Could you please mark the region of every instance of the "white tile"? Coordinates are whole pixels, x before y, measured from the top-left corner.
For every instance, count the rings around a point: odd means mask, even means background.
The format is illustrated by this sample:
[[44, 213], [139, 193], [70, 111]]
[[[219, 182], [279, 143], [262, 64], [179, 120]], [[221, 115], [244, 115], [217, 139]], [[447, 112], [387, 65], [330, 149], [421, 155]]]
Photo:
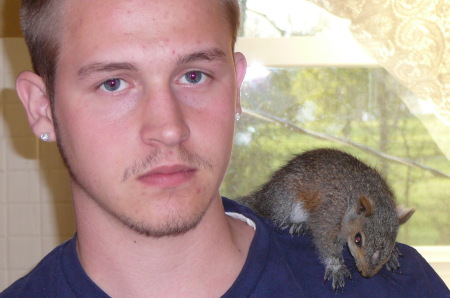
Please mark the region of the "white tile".
[[7, 211], [8, 215], [8, 236], [41, 236], [41, 230], [40, 228], [41, 222], [40, 206], [37, 204], [10, 204]]
[[8, 140], [5, 144], [6, 170], [29, 170], [38, 169], [39, 165], [37, 157], [37, 139], [33, 137], [23, 137], [21, 138], [12, 138]]
[[33, 268], [42, 259], [41, 246], [41, 242], [39, 237], [11, 237], [8, 241], [8, 254], [8, 266], [10, 271], [22, 271], [27, 272]]
[[39, 172], [36, 170], [29, 170], [27, 171], [11, 171], [7, 172], [6, 177], [6, 191], [7, 201], [11, 203], [35, 203], [39, 202], [40, 196], [40, 190], [39, 182], [40, 184]]

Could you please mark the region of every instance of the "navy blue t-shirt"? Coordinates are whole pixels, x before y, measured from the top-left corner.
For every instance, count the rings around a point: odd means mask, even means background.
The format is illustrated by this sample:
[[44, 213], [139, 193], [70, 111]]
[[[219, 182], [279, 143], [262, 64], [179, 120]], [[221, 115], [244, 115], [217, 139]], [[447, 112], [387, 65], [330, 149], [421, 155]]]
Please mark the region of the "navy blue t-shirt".
[[[352, 275], [352, 280], [347, 279], [344, 289], [335, 293], [332, 289], [330, 280], [325, 285], [323, 281], [325, 269], [320, 262], [316, 251], [309, 236], [292, 236], [286, 231], [280, 231], [267, 220], [257, 216], [249, 209], [225, 198], [223, 202], [227, 212], [240, 213], [253, 221], [256, 225], [256, 233], [250, 248], [247, 260], [240, 274], [232, 286], [223, 297], [341, 297], [450, 297], [449, 290], [440, 278], [424, 259], [412, 248], [406, 245], [398, 244], [399, 249], [404, 256], [400, 258], [401, 272], [391, 272], [384, 268], [372, 278], [368, 279], [362, 277], [358, 272], [352, 258], [347, 249], [344, 250], [345, 263]], [[108, 297], [87, 275], [81, 265], [76, 252], [76, 237], [56, 248], [48, 255], [27, 275], [17, 281], [2, 293], [1, 297]]]

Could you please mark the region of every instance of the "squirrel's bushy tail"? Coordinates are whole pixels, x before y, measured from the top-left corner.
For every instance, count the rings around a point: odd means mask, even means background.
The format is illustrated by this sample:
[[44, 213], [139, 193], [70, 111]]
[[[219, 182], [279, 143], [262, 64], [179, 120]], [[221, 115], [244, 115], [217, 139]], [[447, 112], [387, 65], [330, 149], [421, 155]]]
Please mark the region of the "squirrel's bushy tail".
[[253, 209], [254, 209], [256, 200], [254, 196], [252, 195], [248, 195], [246, 196], [242, 196], [235, 199], [238, 203], [245, 205]]

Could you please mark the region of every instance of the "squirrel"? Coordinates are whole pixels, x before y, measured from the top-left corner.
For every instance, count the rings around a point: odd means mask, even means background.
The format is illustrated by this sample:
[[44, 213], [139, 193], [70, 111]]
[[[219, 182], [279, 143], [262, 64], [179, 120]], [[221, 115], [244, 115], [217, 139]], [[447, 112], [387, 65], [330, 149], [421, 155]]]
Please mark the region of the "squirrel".
[[321, 261], [325, 267], [324, 283], [332, 277], [332, 288], [336, 291], [345, 286], [345, 277], [351, 278], [350, 270], [344, 265], [342, 250], [347, 245], [361, 275], [366, 278], [372, 277], [385, 265], [388, 270], [393, 271], [400, 268], [398, 258], [402, 255], [396, 246], [396, 241], [399, 225], [404, 223], [414, 214], [415, 208], [404, 208], [396, 205], [393, 192], [387, 183], [377, 171], [350, 154], [336, 149], [320, 148], [297, 155], [284, 166], [274, 173], [269, 181], [249, 195], [235, 199], [253, 209], [256, 213], [273, 221], [277, 227], [284, 229], [288, 228], [291, 234], [311, 233]]

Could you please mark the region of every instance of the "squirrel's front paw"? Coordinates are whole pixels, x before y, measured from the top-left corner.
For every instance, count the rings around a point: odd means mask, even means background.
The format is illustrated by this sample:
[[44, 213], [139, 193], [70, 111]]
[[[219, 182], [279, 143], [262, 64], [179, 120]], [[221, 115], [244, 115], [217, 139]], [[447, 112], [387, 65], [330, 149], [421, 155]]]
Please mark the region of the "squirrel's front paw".
[[393, 271], [400, 268], [400, 264], [398, 260], [398, 258], [402, 256], [402, 255], [396, 246], [394, 249], [392, 253], [390, 258], [386, 264], [386, 268], [390, 271]]
[[306, 231], [306, 224], [303, 222], [299, 222], [301, 223], [290, 223], [288, 224], [284, 223], [279, 225], [279, 228], [282, 230], [289, 228], [289, 233], [292, 235], [301, 235], [305, 233]]
[[347, 267], [343, 264], [338, 264], [340, 265], [330, 265], [326, 267], [325, 277], [324, 278], [324, 282], [327, 282], [330, 278], [331, 276], [332, 280], [332, 284], [333, 290], [337, 291], [340, 288], [344, 288], [345, 282], [345, 277], [347, 277], [351, 280], [351, 274]]
[[296, 235], [300, 235], [303, 234], [306, 230], [306, 224], [303, 222], [298, 223], [292, 224], [289, 231], [291, 235], [298, 234]]

